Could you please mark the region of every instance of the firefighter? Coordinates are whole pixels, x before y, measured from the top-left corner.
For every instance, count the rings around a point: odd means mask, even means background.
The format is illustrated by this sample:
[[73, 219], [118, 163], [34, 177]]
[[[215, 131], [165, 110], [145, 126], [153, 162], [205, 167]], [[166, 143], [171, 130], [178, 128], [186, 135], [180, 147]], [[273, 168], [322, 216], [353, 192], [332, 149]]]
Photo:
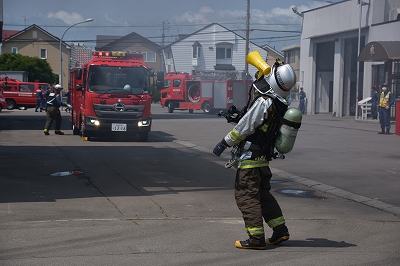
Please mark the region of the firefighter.
[[[380, 134], [390, 134], [390, 127], [391, 129], [390, 122], [390, 110], [391, 106], [395, 103], [393, 94], [389, 91], [387, 89], [386, 84], [385, 82], [382, 86], [382, 90], [378, 107], [379, 107], [379, 117], [381, 128], [381, 132], [377, 133]], [[386, 132], [385, 130], [386, 127]]]
[[[280, 206], [270, 191], [271, 187], [270, 182], [272, 175], [269, 165], [270, 158], [265, 144], [273, 142], [267, 135], [268, 127], [272, 128], [272, 124], [277, 123], [278, 111], [282, 116], [282, 106], [285, 113], [288, 104], [284, 97], [288, 96], [291, 89], [296, 83], [296, 74], [290, 65], [277, 61], [268, 77], [261, 76], [253, 85], [255, 92], [254, 99], [248, 110], [233, 129], [213, 148], [213, 153], [219, 157], [227, 147], [237, 147], [237, 154], [235, 188], [235, 198], [237, 206], [242, 213], [247, 233], [249, 237], [246, 241], [235, 241], [235, 247], [243, 249], [264, 249], [266, 244], [275, 245], [289, 239], [289, 232]], [[272, 238], [265, 239], [263, 219], [273, 231]]]
[[37, 101], [36, 105], [35, 112], [39, 112], [38, 111], [39, 108], [41, 113], [42, 112], [43, 106], [42, 107], [43, 99], [43, 95], [41, 86], [39, 86], [39, 87], [36, 91], [36, 101]]
[[60, 135], [65, 135], [63, 134], [65, 133], [60, 130], [62, 119], [60, 111], [60, 106], [66, 106], [69, 108], [73, 107], [69, 104], [66, 104], [61, 101], [60, 93], [62, 89], [63, 89], [61, 85], [57, 84], [56, 86], [55, 84], [53, 91], [50, 92], [47, 98], [46, 106], [47, 104], [46, 113], [47, 119], [44, 130], [44, 134], [46, 135], [50, 135], [49, 131], [51, 127], [53, 120], [55, 120], [55, 134]]

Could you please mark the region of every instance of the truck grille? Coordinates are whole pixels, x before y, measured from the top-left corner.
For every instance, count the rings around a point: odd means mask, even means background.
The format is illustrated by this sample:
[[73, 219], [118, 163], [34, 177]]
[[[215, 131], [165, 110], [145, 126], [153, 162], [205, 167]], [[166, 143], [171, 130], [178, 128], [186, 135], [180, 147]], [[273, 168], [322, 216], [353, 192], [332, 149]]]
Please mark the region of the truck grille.
[[140, 118], [141, 117], [145, 107], [144, 105], [124, 105], [124, 106], [123, 110], [119, 111], [117, 111], [114, 105], [98, 104], [93, 104], [94, 109], [97, 117], [100, 119], [115, 119], [132, 120], [130, 119], [136, 120]]

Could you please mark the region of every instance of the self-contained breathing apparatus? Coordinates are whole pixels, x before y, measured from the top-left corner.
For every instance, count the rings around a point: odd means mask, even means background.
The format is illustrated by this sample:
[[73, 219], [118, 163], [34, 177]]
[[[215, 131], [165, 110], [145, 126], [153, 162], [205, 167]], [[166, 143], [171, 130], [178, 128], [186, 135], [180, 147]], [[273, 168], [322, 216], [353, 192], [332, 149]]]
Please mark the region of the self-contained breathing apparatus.
[[[231, 106], [226, 112], [220, 111], [218, 115], [225, 117], [228, 123], [238, 123], [257, 99], [260, 97], [267, 97], [273, 100], [268, 110], [269, 115], [262, 125], [257, 128], [254, 134], [242, 142], [232, 147], [231, 153], [232, 157], [224, 167], [229, 168], [237, 164], [239, 156], [243, 149], [250, 148], [245, 146], [249, 143], [256, 143], [259, 145], [251, 145], [258, 150], [262, 151], [268, 161], [279, 158], [284, 159], [286, 154], [292, 150], [296, 136], [301, 124], [301, 112], [295, 108], [288, 108], [284, 98], [289, 92], [296, 82], [296, 78], [294, 72], [289, 65], [286, 65], [281, 60], [277, 59], [272, 68], [272, 74], [265, 78], [263, 76], [270, 73], [271, 69], [261, 57], [259, 53], [251, 52], [246, 59], [247, 62], [257, 67], [256, 79], [253, 83], [249, 91], [249, 99], [246, 106], [239, 110], [235, 105]], [[278, 72], [278, 68], [285, 65], [287, 69], [283, 69], [283, 74]], [[284, 76], [284, 79], [291, 81], [283, 84], [280, 74]], [[276, 87], [271, 86], [272, 83]]]

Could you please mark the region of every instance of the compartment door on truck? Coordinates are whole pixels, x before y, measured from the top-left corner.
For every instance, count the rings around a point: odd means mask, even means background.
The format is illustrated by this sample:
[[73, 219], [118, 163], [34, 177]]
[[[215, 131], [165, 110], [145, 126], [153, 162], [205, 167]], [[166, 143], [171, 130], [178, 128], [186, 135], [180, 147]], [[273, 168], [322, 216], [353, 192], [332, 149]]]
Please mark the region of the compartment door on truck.
[[233, 85], [233, 104], [239, 109], [243, 108], [247, 103], [247, 97], [248, 93], [247, 86], [245, 82], [235, 82], [234, 80]]
[[214, 83], [214, 95], [213, 93], [214, 104], [213, 108], [227, 108], [227, 85], [226, 81], [220, 82], [218, 82], [218, 81]]

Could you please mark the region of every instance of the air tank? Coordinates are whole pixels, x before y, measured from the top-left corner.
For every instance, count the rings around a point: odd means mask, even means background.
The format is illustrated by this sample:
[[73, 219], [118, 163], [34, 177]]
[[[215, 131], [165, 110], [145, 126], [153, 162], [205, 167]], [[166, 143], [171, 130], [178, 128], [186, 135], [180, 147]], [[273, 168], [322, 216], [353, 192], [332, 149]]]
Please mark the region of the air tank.
[[279, 153], [284, 154], [289, 153], [293, 149], [294, 145], [297, 135], [298, 129], [300, 128], [302, 117], [302, 112], [295, 108], [288, 108], [284, 115], [282, 125], [278, 134], [275, 144], [276, 149]]

